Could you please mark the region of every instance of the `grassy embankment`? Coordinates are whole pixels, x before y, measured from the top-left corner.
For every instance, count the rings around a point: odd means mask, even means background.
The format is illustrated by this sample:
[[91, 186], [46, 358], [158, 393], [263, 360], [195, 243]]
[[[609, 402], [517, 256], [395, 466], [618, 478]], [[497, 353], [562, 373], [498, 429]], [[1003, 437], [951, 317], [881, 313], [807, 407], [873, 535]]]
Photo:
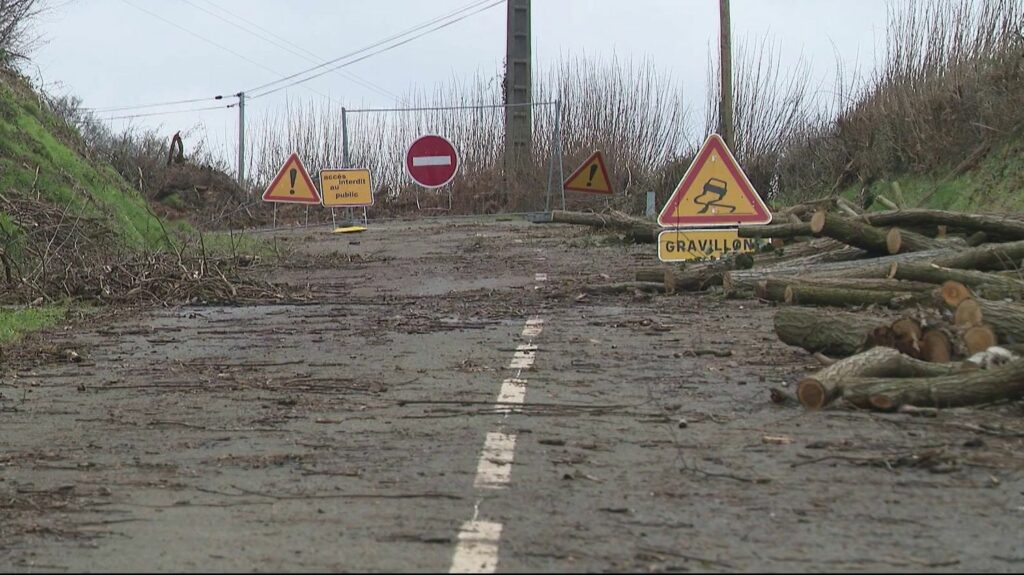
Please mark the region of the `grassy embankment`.
[[[0, 343], [12, 341], [22, 333], [44, 328], [62, 320], [70, 309], [81, 308], [76, 302], [78, 273], [84, 268], [97, 268], [123, 257], [179, 248], [197, 232], [185, 223], [163, 223], [151, 212], [144, 198], [103, 159], [90, 157], [80, 135], [46, 107], [45, 103], [22, 78], [10, 72], [0, 73], [0, 305]], [[261, 249], [252, 238], [243, 236], [210, 235], [204, 238], [205, 253], [252, 253]]]

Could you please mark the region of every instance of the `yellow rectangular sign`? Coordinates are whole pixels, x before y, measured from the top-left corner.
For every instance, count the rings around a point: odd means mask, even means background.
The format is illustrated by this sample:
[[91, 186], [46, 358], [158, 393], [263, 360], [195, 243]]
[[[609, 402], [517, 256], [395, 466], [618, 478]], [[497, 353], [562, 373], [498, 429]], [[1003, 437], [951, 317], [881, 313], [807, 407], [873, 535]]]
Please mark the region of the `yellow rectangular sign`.
[[726, 229], [675, 229], [665, 230], [659, 233], [658, 242], [658, 251], [659, 259], [664, 262], [717, 259], [728, 253], [748, 253], [756, 251], [766, 240], [755, 238], [740, 238], [737, 229], [733, 228]]
[[321, 170], [320, 175], [321, 192], [323, 199], [323, 206], [328, 207], [357, 207], [373, 205], [373, 199], [369, 169], [337, 169], [335, 170]]

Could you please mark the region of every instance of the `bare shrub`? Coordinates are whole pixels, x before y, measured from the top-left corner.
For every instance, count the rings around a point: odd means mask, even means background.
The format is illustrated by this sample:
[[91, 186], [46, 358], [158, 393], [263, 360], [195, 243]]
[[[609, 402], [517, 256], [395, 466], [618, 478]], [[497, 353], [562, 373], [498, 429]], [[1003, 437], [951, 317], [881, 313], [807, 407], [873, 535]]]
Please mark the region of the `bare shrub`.
[[[733, 96], [734, 140], [730, 148], [758, 193], [766, 200], [773, 200], [779, 193], [779, 168], [792, 144], [813, 125], [816, 102], [813, 93], [809, 63], [802, 58], [791, 68], [784, 70], [781, 60], [781, 51], [765, 37], [753, 43], [737, 42], [733, 70]], [[720, 82], [720, 63], [716, 60], [709, 65], [708, 92], [705, 133], [717, 132], [721, 95]]]
[[[466, 84], [452, 81], [429, 92], [417, 91], [404, 98], [410, 111], [349, 111], [350, 166], [370, 168], [379, 209], [433, 208], [465, 213], [542, 209], [555, 145], [555, 100], [561, 99], [564, 166], [569, 171], [596, 148], [604, 152], [619, 199], [631, 191], [688, 147], [688, 113], [680, 87], [658, 73], [651, 61], [599, 61], [578, 58], [565, 60], [535, 81], [534, 102], [546, 103], [534, 107], [532, 151], [526, 167], [507, 177], [504, 167], [504, 115], [501, 78], [478, 76]], [[261, 189], [271, 180], [290, 152], [297, 151], [310, 173], [342, 165], [341, 110], [335, 104], [291, 101], [284, 109], [255, 118], [248, 130], [248, 169], [253, 189]], [[404, 156], [410, 143], [425, 132], [444, 135], [459, 149], [462, 162], [459, 177], [443, 192], [422, 191], [404, 171]], [[555, 194], [561, 182], [553, 181]]]
[[15, 66], [20, 62], [27, 60], [28, 54], [38, 41], [38, 37], [32, 32], [31, 23], [42, 11], [41, 4], [35, 0], [0, 0], [0, 65], [9, 67]]
[[1013, 136], [1013, 131], [1024, 122], [1024, 6], [1020, 0], [935, 0], [927, 3], [907, 2], [890, 7], [887, 30], [887, 46], [884, 60], [854, 100], [838, 102], [838, 116], [807, 132], [789, 147], [793, 158], [802, 150], [817, 149], [823, 151], [819, 167], [810, 171], [789, 161], [783, 170], [791, 200], [857, 184], [867, 187], [875, 180], [901, 174], [941, 171], [952, 168], [976, 149]]

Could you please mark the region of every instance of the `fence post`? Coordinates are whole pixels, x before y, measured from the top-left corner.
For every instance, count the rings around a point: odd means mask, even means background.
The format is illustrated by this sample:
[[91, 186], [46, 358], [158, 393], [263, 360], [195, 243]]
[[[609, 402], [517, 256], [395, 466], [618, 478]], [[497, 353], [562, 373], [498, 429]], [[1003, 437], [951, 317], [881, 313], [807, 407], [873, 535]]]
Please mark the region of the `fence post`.
[[342, 168], [349, 168], [349, 145], [348, 132], [346, 108], [342, 106], [341, 111], [342, 137]]
[[562, 111], [561, 98], [556, 101], [556, 112], [555, 129], [558, 146], [558, 184], [561, 190], [562, 210], [566, 209], [564, 182], [563, 163], [562, 159], [564, 154], [562, 138], [561, 123]]

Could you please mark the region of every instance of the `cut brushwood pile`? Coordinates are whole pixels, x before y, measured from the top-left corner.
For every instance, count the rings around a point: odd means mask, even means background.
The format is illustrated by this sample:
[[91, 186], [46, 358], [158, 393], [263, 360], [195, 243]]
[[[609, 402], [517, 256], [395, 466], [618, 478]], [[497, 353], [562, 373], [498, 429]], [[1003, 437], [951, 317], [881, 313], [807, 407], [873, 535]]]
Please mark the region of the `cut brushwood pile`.
[[[771, 225], [740, 227], [739, 237], [773, 239], [771, 247], [756, 254], [732, 254], [718, 261], [638, 270], [628, 289], [641, 290], [645, 284], [662, 293], [720, 290], [728, 297], [753, 297], [779, 306], [774, 328], [781, 341], [816, 354], [843, 359], [800, 382], [795, 398], [807, 408], [819, 409], [839, 399], [854, 407], [884, 410], [918, 407], [938, 408], [1019, 399], [1024, 393], [1024, 334], [1024, 218], [1017, 216], [961, 213], [921, 209], [899, 209], [895, 202], [876, 196], [874, 205], [889, 207], [886, 211], [869, 212], [842, 199], [823, 199], [776, 212]], [[620, 230], [636, 238], [656, 238], [659, 229], [652, 222], [622, 214], [581, 214], [557, 211], [551, 221]]]

